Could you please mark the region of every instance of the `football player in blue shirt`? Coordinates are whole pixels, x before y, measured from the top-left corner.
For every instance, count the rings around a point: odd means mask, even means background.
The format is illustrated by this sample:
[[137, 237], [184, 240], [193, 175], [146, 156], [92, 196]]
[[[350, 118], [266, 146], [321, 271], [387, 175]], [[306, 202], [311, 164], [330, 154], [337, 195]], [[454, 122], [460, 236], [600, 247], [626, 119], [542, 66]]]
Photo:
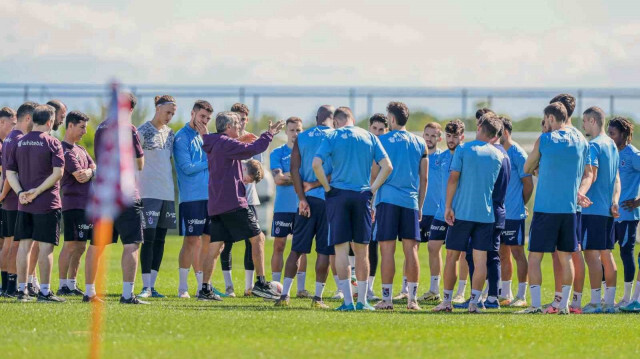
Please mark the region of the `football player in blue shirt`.
[[[591, 137], [589, 144], [589, 150], [591, 171], [595, 174], [594, 179], [587, 192], [580, 188], [580, 194], [587, 196], [593, 204], [583, 209], [582, 228], [582, 247], [585, 259], [588, 265], [591, 288], [591, 302], [583, 308], [583, 313], [614, 313], [617, 268], [611, 251], [615, 246], [614, 229], [614, 218], [619, 217], [618, 203], [620, 194], [620, 183], [618, 175], [619, 154], [614, 141], [606, 135], [604, 124], [606, 117], [604, 111], [597, 107], [590, 107], [583, 114], [583, 127], [587, 135]], [[601, 281], [603, 274], [603, 267], [606, 282], [604, 299], [606, 304], [601, 308]]]
[[461, 145], [455, 153], [451, 163], [451, 171], [447, 186], [445, 209], [445, 220], [450, 227], [447, 233], [446, 242], [447, 253], [444, 274], [444, 301], [434, 308], [435, 312], [443, 311], [448, 312], [452, 311], [452, 300], [453, 290], [456, 280], [456, 264], [462, 252], [466, 252], [468, 246], [472, 246], [475, 271], [472, 280], [472, 294], [468, 309], [470, 313], [479, 313], [478, 303], [487, 274], [487, 252], [495, 249], [497, 237], [493, 235], [495, 219], [492, 196], [495, 183], [502, 165], [503, 154], [488, 141], [495, 137], [502, 126], [500, 119], [496, 115], [488, 114], [481, 118], [475, 140]]
[[409, 118], [409, 111], [406, 105], [400, 102], [392, 102], [387, 106], [388, 116], [392, 131], [379, 137], [380, 141], [387, 152], [389, 159], [394, 165], [394, 170], [381, 187], [376, 197], [376, 218], [374, 230], [375, 241], [380, 243], [382, 262], [382, 286], [383, 300], [376, 305], [376, 309], [382, 309], [389, 310], [393, 309], [392, 296], [392, 285], [395, 272], [395, 254], [396, 240], [401, 239], [405, 260], [404, 268], [408, 284], [408, 295], [407, 310], [420, 310], [417, 300], [417, 290], [419, 274], [418, 246], [420, 242], [419, 223], [426, 193], [428, 164], [426, 142], [421, 138], [406, 131], [406, 124]]
[[[363, 310], [374, 310], [367, 302], [367, 293], [369, 264], [367, 260], [368, 246], [371, 236], [371, 215], [370, 202], [373, 196], [391, 173], [392, 166], [384, 149], [375, 135], [354, 126], [355, 120], [349, 107], [339, 107], [334, 113], [334, 119], [337, 129], [325, 138], [316, 153], [313, 163], [314, 172], [325, 190], [328, 221], [330, 226], [330, 244], [334, 245], [336, 254], [335, 260], [341, 287], [344, 294], [344, 303], [337, 309], [342, 311]], [[358, 280], [358, 303], [354, 307], [351, 289], [348, 257], [350, 242], [354, 241], [354, 250], [356, 257], [356, 276]], [[370, 185], [371, 165], [374, 160], [380, 165], [381, 169], [374, 183]], [[328, 180], [323, 164], [330, 160], [332, 167], [331, 181]]]

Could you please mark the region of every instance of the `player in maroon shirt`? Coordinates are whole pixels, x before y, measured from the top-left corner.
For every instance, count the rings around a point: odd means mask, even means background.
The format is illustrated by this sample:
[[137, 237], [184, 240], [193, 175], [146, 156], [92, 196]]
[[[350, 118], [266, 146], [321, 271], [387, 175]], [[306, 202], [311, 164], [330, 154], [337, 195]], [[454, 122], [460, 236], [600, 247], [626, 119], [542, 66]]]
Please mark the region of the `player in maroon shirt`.
[[24, 302], [33, 299], [26, 291], [27, 274], [33, 242], [37, 242], [39, 249], [38, 265], [40, 269], [40, 279], [42, 283], [37, 297], [37, 301], [52, 302], [61, 302], [65, 300], [54, 295], [50, 288], [50, 282], [53, 263], [53, 248], [58, 244], [60, 231], [61, 204], [59, 188], [64, 166], [64, 157], [61, 142], [49, 134], [55, 120], [55, 109], [48, 105], [40, 105], [35, 108], [33, 115], [33, 130], [22, 137], [17, 143], [17, 147], [5, 165], [7, 178], [12, 188], [18, 195], [19, 202], [16, 220], [15, 239], [20, 242], [17, 256], [18, 278], [18, 300]]
[[86, 133], [87, 124], [89, 117], [80, 111], [71, 111], [66, 118], [66, 130], [62, 144], [64, 153], [65, 161], [63, 176], [61, 181], [62, 203], [62, 213], [64, 224], [64, 243], [58, 259], [60, 284], [57, 295], [71, 295], [84, 296], [83, 292], [77, 287], [76, 278], [81, 258], [86, 248], [87, 240], [92, 239], [93, 223], [87, 218], [86, 209], [90, 195], [91, 183], [95, 174], [96, 166], [93, 160], [85, 148], [77, 144]]
[[[0, 257], [1, 280], [0, 297], [3, 296], [8, 288], [8, 280], [9, 256], [11, 245], [11, 240], [6, 241], [1, 229], [2, 224], [1, 215], [0, 216], [0, 246], [2, 250]], [[2, 168], [1, 156], [3, 143], [9, 132], [11, 132], [17, 121], [16, 116], [16, 111], [8, 107], [3, 107], [0, 111], [0, 172]], [[1, 191], [4, 180], [0, 178], [0, 189]]]

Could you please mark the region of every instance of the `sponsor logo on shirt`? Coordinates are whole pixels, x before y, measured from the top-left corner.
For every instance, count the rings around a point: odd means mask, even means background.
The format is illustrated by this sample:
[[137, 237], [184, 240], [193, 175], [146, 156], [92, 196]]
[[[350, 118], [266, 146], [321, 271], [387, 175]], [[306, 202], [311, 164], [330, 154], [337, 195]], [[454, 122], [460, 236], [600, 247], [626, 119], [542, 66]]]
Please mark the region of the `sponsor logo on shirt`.
[[42, 147], [44, 146], [44, 142], [40, 141], [22, 140], [18, 142], [18, 147], [21, 147], [22, 145], [27, 146], [35, 146]]

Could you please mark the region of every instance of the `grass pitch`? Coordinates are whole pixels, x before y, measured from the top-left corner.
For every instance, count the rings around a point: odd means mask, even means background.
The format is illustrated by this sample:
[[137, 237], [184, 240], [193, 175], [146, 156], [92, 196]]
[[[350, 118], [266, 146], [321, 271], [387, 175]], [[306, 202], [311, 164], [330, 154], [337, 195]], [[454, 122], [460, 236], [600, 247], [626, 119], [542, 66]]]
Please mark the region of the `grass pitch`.
[[[422, 304], [423, 312], [409, 313], [404, 308], [404, 303], [395, 303], [395, 312], [349, 313], [311, 310], [309, 299], [292, 299], [290, 308], [274, 308], [273, 303], [259, 298], [229, 298], [220, 303], [199, 302], [194, 299], [180, 299], [176, 298], [178, 281], [177, 258], [182, 239], [169, 235], [157, 289], [169, 297], [152, 301], [150, 306], [124, 306], [117, 303], [121, 289], [121, 274], [119, 267], [121, 245], [112, 245], [109, 249], [108, 299], [103, 349], [104, 358], [275, 357], [364, 357], [368, 358], [389, 357], [551, 357], [580, 358], [603, 357], [630, 357], [640, 352], [640, 317], [634, 314], [554, 316], [549, 315], [523, 316], [512, 315], [513, 310], [506, 308], [483, 315], [468, 315], [462, 310], [449, 314], [433, 314], [428, 311], [433, 306]], [[19, 358], [39, 356], [50, 358], [85, 358], [88, 354], [90, 307], [77, 298], [61, 304], [23, 303], [0, 299], [0, 358]], [[243, 247], [240, 243], [233, 248], [234, 264], [233, 273], [237, 295], [244, 288]], [[549, 302], [554, 295], [550, 256], [544, 262], [543, 302]], [[420, 248], [422, 276], [419, 291], [424, 292], [428, 286], [429, 277], [426, 246]], [[398, 250], [396, 284], [394, 290], [400, 287], [402, 258]], [[214, 286], [223, 287], [223, 279], [218, 265], [214, 278]], [[312, 270], [307, 276], [307, 289], [312, 291], [315, 280]], [[336, 289], [330, 277], [324, 294], [328, 296]], [[272, 242], [267, 240], [267, 264], [271, 255]], [[195, 290], [195, 279], [190, 274], [190, 293]], [[380, 280], [377, 276], [374, 290], [380, 296]], [[57, 271], [54, 271], [52, 287], [57, 290]], [[622, 296], [622, 276], [620, 272], [618, 298]], [[137, 275], [136, 294], [141, 288], [141, 277]], [[315, 255], [310, 255], [308, 268], [313, 268]], [[589, 299], [588, 288], [583, 299], [585, 305]], [[326, 300], [334, 308], [339, 302]], [[81, 274], [78, 279], [82, 287], [83, 279]]]

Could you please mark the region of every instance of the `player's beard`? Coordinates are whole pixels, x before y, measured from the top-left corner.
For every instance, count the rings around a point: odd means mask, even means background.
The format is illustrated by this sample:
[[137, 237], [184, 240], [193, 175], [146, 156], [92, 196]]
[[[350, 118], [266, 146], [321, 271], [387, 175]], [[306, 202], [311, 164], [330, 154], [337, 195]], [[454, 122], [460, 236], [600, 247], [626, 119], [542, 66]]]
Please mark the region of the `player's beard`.
[[454, 150], [457, 146], [457, 144], [453, 143], [451, 143], [447, 142], [447, 146], [449, 150]]

